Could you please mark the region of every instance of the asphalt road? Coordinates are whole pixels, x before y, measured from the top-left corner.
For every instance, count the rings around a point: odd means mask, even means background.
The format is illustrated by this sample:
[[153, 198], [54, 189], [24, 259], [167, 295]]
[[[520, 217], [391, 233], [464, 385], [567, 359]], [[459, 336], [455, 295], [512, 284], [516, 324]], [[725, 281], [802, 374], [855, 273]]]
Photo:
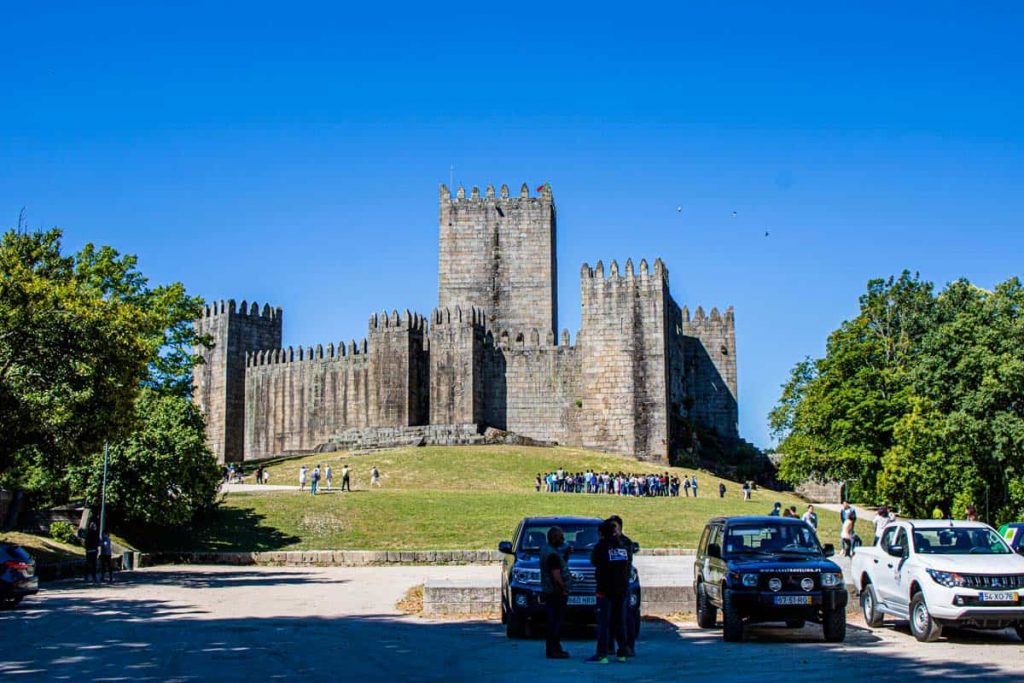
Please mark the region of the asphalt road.
[[1011, 633], [958, 632], [936, 644], [918, 644], [903, 625], [871, 631], [851, 623], [847, 641], [839, 646], [822, 643], [818, 629], [752, 629], [749, 643], [724, 644], [718, 631], [701, 631], [692, 624], [645, 621], [636, 659], [624, 664], [592, 665], [582, 661], [594, 648], [590, 631], [577, 631], [565, 641], [574, 658], [566, 661], [544, 661], [542, 640], [508, 641], [498, 622], [432, 621], [399, 615], [393, 605], [407, 588], [428, 579], [489, 568], [409, 567], [367, 568], [285, 568], [161, 567], [121, 575], [114, 585], [91, 586], [68, 582], [53, 585], [15, 611], [0, 612], [0, 676], [6, 680], [262, 680], [525, 681], [669, 681], [709, 674], [726, 681], [904, 681], [942, 676], [946, 680], [1010, 680], [1024, 672], [1024, 645]]

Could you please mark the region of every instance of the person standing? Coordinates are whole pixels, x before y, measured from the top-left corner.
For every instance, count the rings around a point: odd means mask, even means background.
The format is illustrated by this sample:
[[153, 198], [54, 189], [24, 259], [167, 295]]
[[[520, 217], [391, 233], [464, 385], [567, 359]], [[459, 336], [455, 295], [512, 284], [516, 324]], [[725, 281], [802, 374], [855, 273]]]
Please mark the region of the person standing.
[[719, 486], [719, 492], [720, 498], [724, 498], [726, 491], [726, 487], [724, 483], [720, 483]]
[[968, 504], [965, 509], [965, 517], [966, 521], [973, 522], [979, 521], [978, 520], [975, 506], [972, 504]]
[[331, 465], [327, 463], [325, 473], [326, 487], [329, 492], [332, 488], [332, 477], [333, 475]]
[[772, 510], [769, 514], [769, 516], [774, 516], [776, 517], [781, 515], [781, 502], [775, 502]]
[[743, 496], [743, 501], [751, 501], [751, 486], [749, 481], [745, 481], [742, 488]]
[[885, 526], [892, 521], [888, 507], [885, 504], [879, 507], [873, 521], [875, 530], [874, 533], [874, 544], [877, 545]]
[[90, 579], [95, 582], [98, 581], [97, 574], [97, 563], [100, 539], [96, 523], [90, 521], [85, 535], [84, 544], [86, 552], [86, 582]]
[[698, 494], [698, 483], [695, 473], [692, 477], [691, 486], [693, 492], [693, 496], [696, 498]]
[[112, 545], [109, 533], [105, 529], [100, 539], [99, 553], [100, 561], [100, 579], [102, 580], [106, 573], [109, 582], [113, 582], [113, 572]]
[[311, 495], [317, 495], [318, 483], [320, 479], [320, 469], [319, 465], [314, 467], [311, 478], [311, 484], [310, 488], [311, 492]]
[[380, 474], [378, 470], [375, 465], [371, 467], [371, 486], [381, 486], [380, 479]]
[[307, 476], [307, 469], [305, 465], [301, 465], [299, 472], [299, 476], [300, 490], [304, 490], [305, 488]]
[[567, 560], [560, 549], [564, 542], [564, 533], [560, 527], [554, 526], [547, 531], [547, 542], [541, 550], [540, 566], [541, 570], [541, 587], [546, 619], [546, 640], [545, 649], [546, 657], [550, 659], [569, 659], [569, 654], [562, 646], [560, 639], [569, 592], [569, 576]]
[[606, 664], [612, 648], [612, 638], [620, 645], [616, 654], [619, 661], [626, 661], [626, 647], [625, 622], [623, 615], [629, 584], [629, 551], [623, 545], [617, 531], [617, 524], [606, 519], [599, 527], [600, 539], [592, 551], [590, 561], [595, 568], [596, 590], [596, 606], [598, 625], [597, 646], [595, 654], [585, 661]]
[[691, 485], [689, 478], [684, 474], [683, 479], [683, 483], [684, 493], [686, 497], [689, 497]]
[[840, 535], [843, 553], [844, 557], [852, 557], [854, 541], [854, 530], [857, 517], [856, 513], [853, 509], [849, 509], [846, 513], [843, 523]]
[[[626, 657], [635, 657], [636, 634], [638, 625], [634, 621], [635, 614], [629, 602], [631, 591], [627, 584], [626, 596], [623, 608], [623, 616], [625, 636], [624, 647]], [[632, 581], [634, 555], [633, 550], [634, 544], [631, 538], [623, 533], [623, 522], [621, 517], [613, 514], [608, 520], [616, 525], [616, 532], [621, 540], [623, 546], [627, 549], [629, 557], [629, 576]]]
[[342, 474], [342, 478], [341, 491], [347, 491], [351, 492], [350, 477], [350, 470], [347, 463], [343, 465]]
[[802, 520], [809, 525], [812, 529], [817, 530], [818, 520], [813, 504], [809, 504], [805, 512], [802, 516]]

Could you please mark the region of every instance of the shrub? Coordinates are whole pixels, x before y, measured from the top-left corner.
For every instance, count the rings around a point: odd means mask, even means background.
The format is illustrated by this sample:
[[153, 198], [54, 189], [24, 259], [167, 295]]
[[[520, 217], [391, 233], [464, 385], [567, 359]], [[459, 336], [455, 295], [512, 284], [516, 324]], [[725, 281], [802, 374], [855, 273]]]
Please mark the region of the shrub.
[[79, 540], [76, 527], [69, 522], [63, 520], [59, 520], [51, 523], [49, 527], [49, 536], [54, 539], [67, 544], [77, 544]]

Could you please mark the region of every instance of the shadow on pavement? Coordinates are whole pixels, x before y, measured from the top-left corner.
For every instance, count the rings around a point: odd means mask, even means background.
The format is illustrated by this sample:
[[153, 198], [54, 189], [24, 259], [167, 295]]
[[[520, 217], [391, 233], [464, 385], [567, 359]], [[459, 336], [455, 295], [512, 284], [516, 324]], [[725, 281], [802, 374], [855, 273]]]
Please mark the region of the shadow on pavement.
[[[154, 571], [148, 571], [143, 573], [127, 572], [117, 572], [114, 584], [102, 583], [103, 587], [112, 588], [129, 587], [135, 585], [164, 585], [185, 588], [206, 589], [231, 588], [265, 586], [329, 584], [334, 585], [347, 583], [347, 580], [307, 571], [252, 571], [243, 569], [202, 573], [187, 569], [175, 570], [161, 569]], [[79, 579], [73, 579], [46, 584], [46, 591], [51, 594], [67, 591], [78, 591], [96, 585]]]
[[[750, 642], [727, 644], [717, 630], [703, 631], [659, 621], [645, 621], [635, 660], [601, 666], [582, 662], [593, 651], [593, 641], [583, 633], [564, 641], [573, 658], [565, 661], [544, 661], [541, 640], [506, 640], [502, 626], [493, 621], [439, 622], [394, 616], [225, 618], [158, 599], [107, 598], [53, 591], [19, 610], [0, 613], [1, 677], [125, 680], [262, 680], [521, 681], [526, 682], [611, 680], [635, 682], [679, 680], [703, 675], [730, 681], [811, 681], [840, 680], [905, 681], [941, 677], [946, 680], [1006, 680], [1008, 674], [991, 665], [956, 662], [952, 653], [914, 646], [905, 653], [878, 648], [881, 639], [862, 628], [853, 628], [846, 644], [826, 644], [800, 632], [781, 629], [752, 629]], [[232, 585], [231, 571], [221, 584], [218, 577], [204, 588], [214, 592]], [[295, 580], [302, 575], [268, 576], [268, 585], [280, 579]], [[176, 580], [173, 572], [158, 579]], [[215, 595], [204, 603], [216, 605]]]

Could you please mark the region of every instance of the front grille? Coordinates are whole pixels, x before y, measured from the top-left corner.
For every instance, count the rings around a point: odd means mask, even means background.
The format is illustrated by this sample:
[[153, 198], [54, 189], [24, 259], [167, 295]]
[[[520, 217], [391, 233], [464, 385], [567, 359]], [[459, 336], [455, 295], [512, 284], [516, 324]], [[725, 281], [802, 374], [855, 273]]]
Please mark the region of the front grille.
[[581, 578], [573, 577], [570, 588], [570, 592], [574, 594], [594, 594], [596, 591], [596, 578], [594, 569], [581, 569], [569, 568], [570, 575], [575, 575]]
[[1024, 588], [1024, 575], [981, 575], [961, 574], [967, 587], [982, 590], [1011, 590], [1020, 588]]
[[766, 573], [761, 573], [759, 587], [763, 590], [770, 590], [769, 583], [773, 578], [779, 578], [782, 582], [782, 587], [779, 592], [805, 592], [801, 585], [803, 578], [810, 578], [814, 583], [812, 590], [816, 590], [820, 588], [820, 575], [811, 573], [782, 573], [778, 574]]

